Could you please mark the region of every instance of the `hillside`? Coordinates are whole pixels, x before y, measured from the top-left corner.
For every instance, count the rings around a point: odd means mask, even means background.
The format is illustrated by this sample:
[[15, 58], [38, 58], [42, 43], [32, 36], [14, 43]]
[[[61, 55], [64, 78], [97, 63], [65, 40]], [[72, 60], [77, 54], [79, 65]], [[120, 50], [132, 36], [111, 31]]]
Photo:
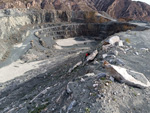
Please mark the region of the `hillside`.
[[116, 18], [122, 20], [137, 20], [150, 21], [150, 5], [147, 4], [142, 2], [137, 2], [129, 0], [16, 0], [12, 2], [12, 0], [4, 0], [0, 2], [0, 7], [1, 9], [14, 8], [30, 8], [41, 9], [58, 10], [62, 10], [71, 11], [69, 10], [78, 11], [80, 10], [85, 11], [96, 10], [100, 12], [103, 11], [107, 13], [114, 18]]
[[98, 11], [104, 11], [106, 12], [114, 18], [123, 18], [128, 19], [139, 20], [150, 21], [150, 5], [147, 4], [142, 2], [137, 2], [129, 0], [109, 0], [105, 1], [101, 0], [91, 0], [94, 2], [95, 6]]

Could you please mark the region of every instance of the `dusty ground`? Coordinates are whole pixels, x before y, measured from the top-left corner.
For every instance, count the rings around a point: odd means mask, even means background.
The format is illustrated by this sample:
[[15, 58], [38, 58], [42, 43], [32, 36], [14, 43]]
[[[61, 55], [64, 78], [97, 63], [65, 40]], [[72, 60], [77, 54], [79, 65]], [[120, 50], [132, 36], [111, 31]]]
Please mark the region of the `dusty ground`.
[[[52, 57], [50, 56], [47, 60], [41, 61], [37, 68], [32, 70], [28, 71], [21, 76], [9, 81], [0, 84], [0, 112], [3, 113], [42, 113], [149, 113], [150, 109], [150, 88], [142, 89], [136, 88], [116, 81], [112, 81], [107, 77], [101, 77], [101, 75], [105, 75], [106, 72], [102, 65], [103, 60], [113, 61], [114, 60], [113, 64], [128, 68], [142, 73], [150, 80], [149, 71], [150, 67], [149, 65], [150, 51], [149, 36], [150, 30], [143, 31], [132, 31], [122, 32], [115, 34], [120, 37], [123, 41], [127, 41], [123, 47], [119, 47], [115, 46], [108, 50], [108, 52], [102, 51], [102, 45], [100, 42], [95, 48], [94, 44], [90, 43], [86, 45], [81, 44], [63, 48], [63, 50], [55, 50], [56, 55]], [[85, 54], [88, 50], [91, 54], [91, 52], [96, 49], [100, 51], [95, 60], [84, 65], [81, 65], [74, 70], [70, 73], [68, 73], [68, 70], [79, 61], [85, 61]], [[102, 58], [102, 54], [107, 53], [116, 50], [119, 52], [115, 59], [111, 58], [105, 59]], [[27, 54], [35, 52], [33, 47]], [[18, 67], [12, 64], [13, 68], [18, 68], [20, 71], [20, 66]], [[149, 51], [144, 51], [140, 48], [147, 48]], [[38, 62], [39, 61], [33, 62], [30, 61], [29, 64]], [[25, 62], [25, 57], [21, 59]], [[21, 64], [26, 66], [26, 63]], [[84, 49], [88, 47], [92, 48]], [[83, 49], [80, 48], [83, 47]]]

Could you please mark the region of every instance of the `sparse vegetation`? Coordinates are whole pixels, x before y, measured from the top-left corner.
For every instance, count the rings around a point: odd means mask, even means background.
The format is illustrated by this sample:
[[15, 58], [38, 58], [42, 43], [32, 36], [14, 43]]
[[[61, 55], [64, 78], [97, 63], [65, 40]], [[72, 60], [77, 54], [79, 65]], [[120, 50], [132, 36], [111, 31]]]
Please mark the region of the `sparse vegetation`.
[[85, 113], [91, 113], [90, 108], [86, 107], [85, 109]]
[[39, 113], [44, 109], [46, 108], [48, 104], [43, 104], [45, 105], [41, 105], [37, 107], [33, 110], [28, 113]]
[[137, 93], [135, 92], [132, 93], [134, 94], [132, 95], [137, 96]]
[[128, 37], [127, 39], [126, 37], [125, 42], [130, 43], [131, 43], [130, 39]]

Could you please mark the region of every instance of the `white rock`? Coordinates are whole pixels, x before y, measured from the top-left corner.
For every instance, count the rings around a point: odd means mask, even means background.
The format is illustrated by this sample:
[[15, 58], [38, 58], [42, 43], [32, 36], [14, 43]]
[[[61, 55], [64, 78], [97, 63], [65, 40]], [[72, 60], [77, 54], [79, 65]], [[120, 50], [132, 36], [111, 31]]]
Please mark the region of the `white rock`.
[[[150, 86], [150, 83], [146, 77], [141, 73], [133, 71], [123, 68], [118, 66], [112, 65], [106, 61], [104, 61], [104, 65], [106, 69], [109, 76], [111, 76], [117, 80], [121, 82], [123, 82], [129, 85], [135, 86], [141, 88], [145, 88]], [[138, 79], [132, 76], [134, 75], [129, 74], [129, 71], [132, 73], [135, 73], [136, 76], [136, 74], [141, 76], [139, 77], [142, 79], [138, 80], [136, 80]], [[144, 81], [144, 82], [142, 81], [143, 79]]]
[[112, 47], [112, 45], [110, 44], [106, 44], [108, 45], [103, 45], [102, 48], [103, 51], [107, 51], [108, 49]]
[[93, 84], [93, 86], [94, 88], [98, 86], [98, 84]]
[[139, 53], [137, 52], [134, 53], [137, 55], [139, 55]]
[[87, 73], [85, 76], [91, 77], [92, 76], [97, 76], [93, 73]]
[[123, 48], [119, 47], [118, 46], [118, 50], [121, 51], [125, 54], [126, 54], [126, 52]]
[[85, 79], [81, 78], [81, 82], [85, 82]]
[[120, 41], [120, 40], [119, 36], [112, 36], [114, 37], [110, 37], [107, 42], [111, 44], [112, 45], [116, 44], [115, 43]]
[[82, 61], [80, 61], [76, 64], [71, 68], [70, 68], [68, 72], [70, 73], [71, 72], [76, 68], [82, 64]]
[[140, 48], [141, 51], [148, 52], [150, 50], [147, 48]]
[[90, 61], [94, 60], [98, 53], [98, 51], [96, 50], [88, 56], [87, 55], [86, 60], [87, 62]]
[[117, 57], [114, 55], [109, 55], [108, 57], [115, 59]]
[[104, 60], [107, 56], [107, 54], [103, 54], [102, 57]]
[[115, 43], [116, 46], [120, 46], [120, 47], [124, 46], [123, 43], [123, 42], [122, 40], [119, 41]]
[[111, 58], [115, 59], [117, 57], [115, 55], [111, 55], [103, 54], [102, 57], [103, 59], [107, 58]]
[[96, 64], [94, 65], [99, 64], [99, 62], [95, 60], [94, 60], [93, 64]]
[[116, 50], [112, 53], [114, 53], [114, 55], [118, 56], [119, 52]]

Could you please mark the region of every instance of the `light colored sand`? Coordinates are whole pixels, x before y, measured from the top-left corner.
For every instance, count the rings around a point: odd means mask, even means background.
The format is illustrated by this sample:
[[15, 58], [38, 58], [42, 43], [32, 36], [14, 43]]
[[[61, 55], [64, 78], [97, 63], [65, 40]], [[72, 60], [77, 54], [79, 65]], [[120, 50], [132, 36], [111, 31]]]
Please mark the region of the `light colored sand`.
[[89, 40], [81, 41], [75, 40], [75, 38], [68, 38], [66, 39], [60, 39], [56, 40], [56, 43], [60, 46], [72, 46], [76, 44], [82, 44], [86, 43], [93, 42], [93, 40]]
[[23, 62], [19, 60], [15, 62], [14, 62], [11, 64], [7, 66], [0, 68], [0, 83], [3, 83], [7, 81], [11, 80], [24, 74], [24, 73], [29, 71], [30, 70], [39, 68], [40, 65], [41, 67], [43, 61], [39, 61], [28, 63], [23, 63]]

